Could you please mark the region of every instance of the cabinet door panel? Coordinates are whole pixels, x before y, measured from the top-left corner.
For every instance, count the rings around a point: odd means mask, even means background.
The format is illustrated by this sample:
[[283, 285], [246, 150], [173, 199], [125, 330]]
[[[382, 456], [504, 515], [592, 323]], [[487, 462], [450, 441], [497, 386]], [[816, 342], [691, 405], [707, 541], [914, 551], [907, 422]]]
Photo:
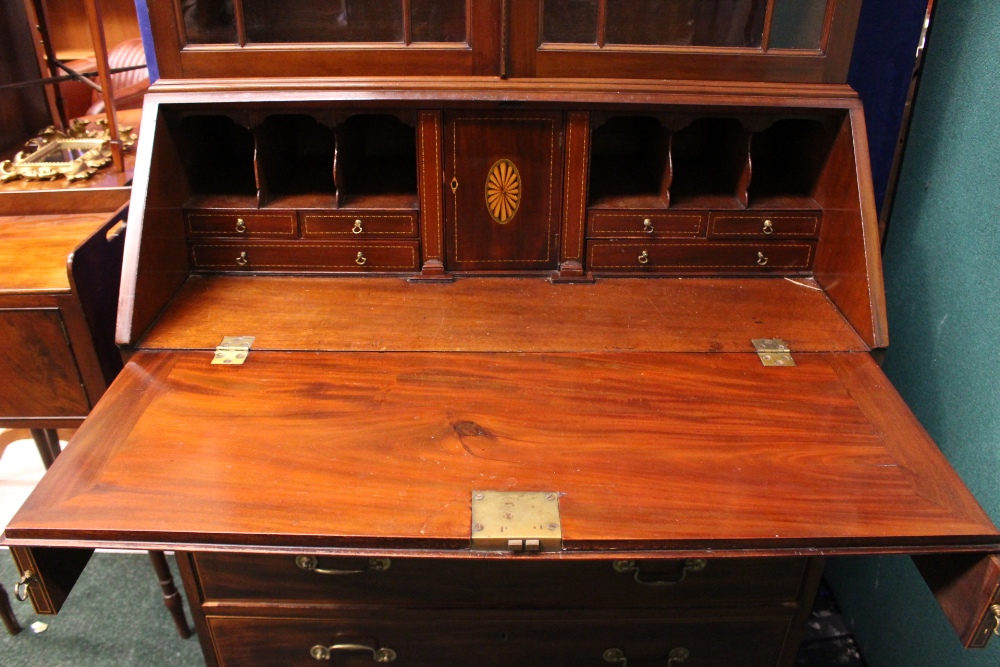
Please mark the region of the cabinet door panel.
[[556, 268], [558, 231], [561, 223], [562, 139], [562, 113], [474, 113], [449, 117], [446, 130], [446, 181], [449, 194], [446, 226], [449, 270], [466, 271], [550, 270]]

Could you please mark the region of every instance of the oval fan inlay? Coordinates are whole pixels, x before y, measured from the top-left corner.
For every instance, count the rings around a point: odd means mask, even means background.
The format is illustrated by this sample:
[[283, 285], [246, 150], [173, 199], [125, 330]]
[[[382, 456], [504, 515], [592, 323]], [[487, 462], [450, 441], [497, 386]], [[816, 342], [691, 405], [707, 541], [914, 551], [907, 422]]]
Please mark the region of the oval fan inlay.
[[519, 172], [516, 167], [510, 160], [502, 159], [493, 164], [486, 181], [485, 191], [487, 208], [495, 221], [501, 224], [506, 224], [516, 215], [521, 197], [521, 185]]

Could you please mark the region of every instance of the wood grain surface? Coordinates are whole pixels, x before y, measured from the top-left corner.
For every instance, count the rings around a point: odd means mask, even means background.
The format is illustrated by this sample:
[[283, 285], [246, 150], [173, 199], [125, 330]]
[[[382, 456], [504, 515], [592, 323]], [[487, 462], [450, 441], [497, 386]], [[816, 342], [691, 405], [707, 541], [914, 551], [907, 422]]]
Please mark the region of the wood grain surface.
[[911, 551], [1000, 545], [1000, 535], [887, 382], [873, 382], [881, 373], [868, 354], [798, 354], [795, 368], [764, 368], [753, 354], [620, 354], [330, 353], [253, 352], [244, 367], [211, 366], [209, 352], [139, 352], [7, 528], [7, 540], [66, 540], [82, 544], [120, 541], [193, 547], [236, 546], [453, 549], [461, 556], [470, 538], [470, 491], [477, 489], [559, 492], [565, 550], [594, 553], [625, 549], [817, 550], [852, 548]]
[[254, 349], [284, 350], [541, 352], [598, 351], [752, 352], [751, 338], [781, 336], [797, 351], [868, 350], [825, 295], [809, 279], [605, 279], [593, 284], [553, 284], [537, 278], [463, 278], [448, 284], [412, 284], [398, 278], [348, 278], [192, 276], [141, 343], [140, 348], [215, 349], [223, 335], [255, 335]]
[[0, 265], [3, 269], [0, 273], [0, 293], [51, 292], [70, 292], [70, 287], [67, 266], [69, 256], [79, 244], [90, 236], [115, 214], [113, 210], [99, 213], [56, 215], [18, 215], [0, 216]]

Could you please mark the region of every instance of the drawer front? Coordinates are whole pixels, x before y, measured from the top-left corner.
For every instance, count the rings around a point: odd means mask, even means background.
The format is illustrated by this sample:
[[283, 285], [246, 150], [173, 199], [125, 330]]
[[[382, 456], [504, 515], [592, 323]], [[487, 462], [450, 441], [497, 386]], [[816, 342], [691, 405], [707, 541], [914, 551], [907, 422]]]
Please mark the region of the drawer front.
[[372, 211], [370, 212], [338, 213], [304, 213], [302, 217], [302, 229], [303, 237], [328, 238], [417, 238], [417, 214], [413, 212], [402, 212]]
[[332, 242], [322, 243], [295, 241], [284, 243], [270, 243], [192, 244], [191, 249], [193, 267], [203, 269], [234, 271], [278, 272], [285, 271], [328, 272], [388, 272], [413, 271], [417, 269], [419, 258], [419, 243], [415, 241], [405, 241], [388, 243], [368, 242]]
[[811, 267], [813, 256], [813, 243], [778, 243], [772, 244], [744, 243], [665, 243], [630, 241], [589, 242], [589, 268], [593, 271], [626, 272], [662, 271], [703, 272], [726, 270], [743, 272], [802, 271]]
[[379, 618], [352, 617], [325, 619], [206, 617], [221, 667], [306, 667], [317, 664], [356, 665], [389, 664], [410, 667], [437, 667], [457, 665], [484, 667], [608, 667], [612, 665], [645, 664], [676, 667], [775, 667], [790, 623], [787, 617], [714, 620], [604, 619], [561, 617], [557, 614], [533, 615], [495, 614], [472, 621], [455, 615], [408, 618], [404, 615], [382, 613]]
[[714, 213], [710, 215], [709, 236], [716, 238], [769, 239], [796, 238], [811, 239], [818, 238], [821, 216], [817, 213], [785, 213], [752, 214]]
[[[614, 561], [503, 561], [411, 559], [317, 558], [286, 555], [258, 555], [200, 553], [193, 556], [206, 601], [234, 600], [376, 604], [399, 608], [409, 606], [472, 606], [493, 605], [550, 608], [652, 607], [667, 604], [696, 606], [788, 602], [796, 600], [808, 560], [800, 558]], [[344, 572], [349, 574], [330, 574], [323, 571]]]
[[596, 238], [611, 238], [631, 236], [656, 238], [671, 237], [688, 237], [702, 235], [708, 214], [701, 212], [669, 213], [653, 211], [591, 211], [588, 220], [588, 236]]
[[297, 219], [295, 212], [270, 212], [266, 213], [243, 211], [224, 212], [214, 211], [205, 213], [188, 211], [186, 215], [188, 234], [195, 238], [208, 236], [250, 238], [297, 238]]

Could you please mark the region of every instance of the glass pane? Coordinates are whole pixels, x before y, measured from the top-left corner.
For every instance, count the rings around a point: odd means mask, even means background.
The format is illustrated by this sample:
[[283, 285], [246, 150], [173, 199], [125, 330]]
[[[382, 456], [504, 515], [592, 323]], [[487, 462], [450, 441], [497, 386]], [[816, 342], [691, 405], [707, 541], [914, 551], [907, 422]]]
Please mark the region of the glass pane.
[[265, 43], [286, 42], [403, 42], [402, 0], [243, 0], [246, 29], [248, 42]]
[[805, 49], [818, 50], [822, 48], [822, 33], [827, 7], [827, 0], [775, 0], [769, 44], [769, 48]]
[[669, 45], [747, 47], [757, 47], [761, 44], [767, 0], [614, 0], [608, 2], [606, 43], [613, 44]]
[[202, 43], [234, 43], [238, 42], [232, 0], [182, 0], [181, 4], [185, 28], [187, 43], [193, 44]]
[[466, 42], [466, 0], [411, 0], [411, 42]]
[[544, 3], [542, 41], [548, 43], [571, 43], [592, 44], [597, 43], [598, 0], [546, 0]]

